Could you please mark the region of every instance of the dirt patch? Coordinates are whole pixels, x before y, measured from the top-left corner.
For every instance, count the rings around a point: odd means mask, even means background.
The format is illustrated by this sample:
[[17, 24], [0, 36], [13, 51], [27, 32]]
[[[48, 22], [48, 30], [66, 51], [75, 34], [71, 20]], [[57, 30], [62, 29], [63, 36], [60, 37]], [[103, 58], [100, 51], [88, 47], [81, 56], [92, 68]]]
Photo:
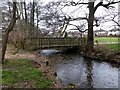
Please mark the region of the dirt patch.
[[[8, 46], [5, 57], [5, 60], [10, 60], [25, 59], [29, 59], [34, 66], [42, 71], [46, 77], [46, 78], [50, 78], [54, 79], [54, 83], [53, 83], [52, 87], [57, 88], [59, 88], [64, 87], [59, 83], [60, 82], [56, 80], [54, 74], [54, 70], [50, 65], [46, 65], [46, 61], [49, 61], [47, 58], [41, 55], [36, 51], [28, 52], [29, 51], [19, 50], [12, 46]], [[22, 83], [21, 85], [23, 86]]]

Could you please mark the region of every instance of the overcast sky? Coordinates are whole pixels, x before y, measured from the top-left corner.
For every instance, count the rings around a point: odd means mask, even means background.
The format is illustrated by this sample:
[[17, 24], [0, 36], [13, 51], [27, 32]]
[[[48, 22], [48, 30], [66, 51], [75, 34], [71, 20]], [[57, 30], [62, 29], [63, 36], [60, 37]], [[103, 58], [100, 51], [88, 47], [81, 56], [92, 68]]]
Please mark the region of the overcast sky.
[[[78, 6], [77, 6], [72, 6], [66, 7], [62, 9], [63, 12], [73, 17], [79, 17], [77, 16], [81, 17], [85, 17], [86, 13], [88, 13], [88, 7], [87, 9], [85, 4], [81, 9], [79, 4]], [[99, 7], [96, 12], [95, 15], [95, 17], [104, 17], [102, 16], [108, 15], [110, 10], [107, 9], [103, 7]], [[94, 30], [102, 28], [102, 29], [109, 30], [113, 28], [113, 24], [114, 25], [116, 24], [113, 22], [107, 22], [105, 23], [101, 23], [99, 27], [94, 27]], [[113, 4], [115, 5], [111, 5], [115, 7], [115, 10], [114, 8], [112, 12], [118, 12], [118, 4]], [[43, 0], [42, 2], [46, 4], [51, 1], [55, 1], [55, 2], [60, 0]], [[79, 24], [78, 20], [77, 22], [70, 22], [72, 23]], [[72, 0], [76, 2], [81, 1], [79, 0]], [[99, 3], [97, 2], [101, 0], [99, 0], [97, 0], [95, 3], [95, 4]], [[68, 29], [73, 27], [69, 26]], [[106, 3], [105, 0], [104, 1], [104, 3]], [[86, 2], [88, 1], [86, 0], [85, 0]], [[111, 0], [107, 0], [109, 1]], [[118, 0], [114, 0], [116, 1]], [[77, 12], [74, 12], [75, 11]], [[116, 19], [117, 21], [117, 18]]]
[[[77, 5], [79, 6], [71, 6], [67, 7], [67, 6], [62, 9], [62, 11], [68, 15], [70, 15], [72, 17], [86, 17], [84, 16], [88, 13], [88, 9], [87, 7], [86, 9], [87, 5], [83, 5], [81, 8], [81, 5]], [[95, 13], [95, 17], [100, 18], [98, 17], [102, 17], [106, 15], [111, 14], [111, 13], [108, 13], [111, 11], [103, 7], [99, 7]], [[115, 27], [112, 27], [116, 24], [113, 22], [107, 22], [105, 23], [100, 23], [100, 26], [98, 27], [94, 27], [94, 30], [100, 29], [101, 28], [105, 30], [109, 30]], [[40, 0], [40, 2], [43, 2], [45, 4], [50, 3], [48, 2], [55, 1], [53, 2], [61, 1], [59, 0]], [[113, 11], [112, 9], [112, 13], [114, 12], [118, 12], [118, 4], [113, 4], [115, 5], [111, 5], [115, 7]], [[73, 22], [69, 22], [77, 25], [79, 25], [81, 23], [85, 23], [82, 21], [75, 21]], [[89, 0], [70, 0], [75, 2], [82, 1], [89, 2], [87, 1]], [[95, 4], [96, 4], [101, 0], [96, 0]], [[31, 1], [32, 3], [33, 0], [27, 0], [25, 1], [30, 2]], [[109, 0], [103, 0], [104, 2], [105, 4], [106, 2], [107, 1], [111, 1]], [[69, 26], [67, 29], [74, 28], [71, 26]], [[16, 0], [19, 1], [24, 1], [22, 0]], [[68, 1], [66, 0], [61, 0], [62, 1]], [[113, 1], [117, 1], [119, 0], [115, 0]], [[11, 0], [9, 1], [14, 1], [12, 0]], [[95, 1], [93, 0], [92, 0], [90, 1]], [[115, 19], [118, 20], [118, 18]], [[86, 27], [87, 29], [87, 26]]]

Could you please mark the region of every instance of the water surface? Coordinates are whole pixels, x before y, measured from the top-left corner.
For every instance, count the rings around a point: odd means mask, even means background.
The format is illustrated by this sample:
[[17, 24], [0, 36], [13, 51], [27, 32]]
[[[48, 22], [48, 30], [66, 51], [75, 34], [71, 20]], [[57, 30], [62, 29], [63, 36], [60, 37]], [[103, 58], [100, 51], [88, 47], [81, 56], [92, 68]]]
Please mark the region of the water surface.
[[58, 54], [54, 55], [51, 57], [47, 57], [51, 60], [53, 68], [55, 68], [55, 69], [57, 73], [57, 77], [61, 82], [64, 86], [66, 86], [71, 83], [76, 85], [78, 87], [82, 88], [86, 87], [97, 88], [118, 88], [118, 79], [119, 65], [115, 64], [113, 64], [106, 62], [93, 60], [85, 58], [84, 59], [81, 55], [77, 54], [56, 55]]

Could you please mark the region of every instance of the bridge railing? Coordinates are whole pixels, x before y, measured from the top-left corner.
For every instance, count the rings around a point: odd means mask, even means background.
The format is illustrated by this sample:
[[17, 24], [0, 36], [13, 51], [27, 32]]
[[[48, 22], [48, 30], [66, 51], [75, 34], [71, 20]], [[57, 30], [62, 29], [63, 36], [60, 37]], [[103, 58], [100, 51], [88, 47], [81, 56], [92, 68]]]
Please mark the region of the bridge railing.
[[52, 37], [44, 37], [42, 38], [26, 38], [25, 41], [26, 39], [25, 48], [28, 49], [32, 50], [35, 49], [49, 48], [52, 47], [62, 47], [69, 46], [67, 47], [78, 46], [86, 43], [84, 42], [86, 41], [85, 38], [58, 38], [54, 37], [56, 38]]

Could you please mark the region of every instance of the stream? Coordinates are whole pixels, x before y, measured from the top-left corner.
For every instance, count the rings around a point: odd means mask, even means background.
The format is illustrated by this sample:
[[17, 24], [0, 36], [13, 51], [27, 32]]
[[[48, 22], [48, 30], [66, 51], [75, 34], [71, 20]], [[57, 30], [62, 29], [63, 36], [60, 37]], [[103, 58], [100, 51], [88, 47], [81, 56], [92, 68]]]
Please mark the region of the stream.
[[73, 84], [77, 86], [75, 87], [82, 88], [114, 88], [118, 88], [119, 86], [119, 79], [118, 81], [119, 76], [119, 72], [120, 66], [118, 64], [106, 62], [85, 58], [82, 56], [78, 54], [62, 54], [58, 52], [60, 51], [52, 50], [45, 50], [41, 51], [41, 54], [46, 56], [52, 63], [52, 67], [54, 68], [57, 73], [57, 77], [56, 77], [64, 86], [68, 86], [69, 84]]

